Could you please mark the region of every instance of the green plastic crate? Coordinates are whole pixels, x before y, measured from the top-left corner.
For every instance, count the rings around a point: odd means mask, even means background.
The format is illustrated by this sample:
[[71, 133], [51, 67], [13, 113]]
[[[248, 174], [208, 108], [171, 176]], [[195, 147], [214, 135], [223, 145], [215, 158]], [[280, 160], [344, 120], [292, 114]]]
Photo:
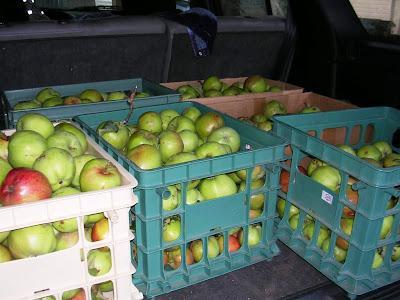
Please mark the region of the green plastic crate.
[[[146, 295], [150, 297], [165, 293], [226, 273], [262, 260], [271, 259], [280, 252], [273, 234], [273, 225], [276, 215], [275, 208], [279, 185], [280, 163], [287, 157], [284, 152], [287, 142], [276, 136], [243, 123], [236, 119], [221, 113], [227, 126], [234, 128], [241, 135], [242, 149], [236, 153], [148, 170], [141, 170], [124, 155], [109, 144], [95, 133], [97, 126], [105, 120], [123, 120], [129, 111], [127, 110], [81, 116], [73, 118], [90, 136], [137, 179], [139, 184], [134, 190], [139, 199], [138, 203], [132, 210], [135, 216], [135, 238], [132, 245], [137, 251], [138, 260], [132, 259], [137, 270], [133, 279], [134, 284]], [[249, 224], [262, 223], [262, 239], [260, 243], [251, 247], [242, 246], [238, 251], [230, 253], [226, 251], [219, 256], [210, 260], [204, 259], [198, 263], [190, 266], [183, 263], [178, 270], [164, 270], [163, 265], [163, 250], [176, 246], [183, 248], [196, 239], [207, 240], [208, 236], [220, 233], [227, 234], [231, 228], [242, 227], [246, 234]], [[244, 191], [236, 194], [191, 205], [186, 204], [186, 187], [191, 181], [243, 169], [247, 169], [248, 183]], [[203, 113], [214, 110], [196, 102], [183, 102], [174, 104], [135, 109], [128, 124], [135, 124], [142, 113], [151, 110], [159, 113], [165, 109], [174, 109], [180, 113], [186, 108], [194, 106]], [[163, 223], [166, 218], [179, 214], [181, 221], [181, 234], [178, 239], [168, 243], [163, 240]], [[183, 193], [181, 204], [174, 210], [164, 211], [162, 207], [163, 197], [166, 197], [167, 186], [181, 184]], [[264, 194], [264, 203], [263, 212], [259, 217], [251, 219], [249, 216], [250, 208], [248, 200], [253, 194]], [[266, 174], [264, 186], [256, 190], [251, 190], [250, 177], [255, 166], [262, 166]], [[254, 149], [246, 150], [246, 145], [250, 145]]]
[[[4, 117], [6, 124], [6, 128], [15, 128], [18, 119], [23, 115], [29, 113], [39, 113], [44, 115], [53, 121], [68, 119], [81, 114], [89, 114], [129, 108], [129, 103], [125, 100], [117, 100], [83, 104], [68, 105], [40, 108], [20, 110], [13, 110], [13, 108], [18, 102], [33, 99], [44, 87], [26, 89], [2, 91], [0, 95], [4, 113]], [[137, 92], [147, 92], [151, 97], [137, 98], [133, 101], [136, 108], [163, 104], [176, 103], [180, 101], [180, 93], [145, 79], [138, 78], [132, 79], [86, 83], [65, 85], [50, 86], [60, 93], [62, 97], [79, 94], [86, 89], [97, 89], [99, 92], [126, 91], [132, 92], [137, 85]]]
[[[346, 291], [351, 298], [371, 291], [399, 280], [400, 276], [400, 260], [392, 261], [391, 254], [395, 246], [400, 240], [400, 205], [387, 209], [388, 202], [400, 196], [400, 166], [388, 168], [379, 168], [328, 143], [334, 141], [338, 144], [347, 144], [357, 149], [362, 145], [384, 140], [390, 143], [394, 152], [399, 153], [398, 142], [393, 140], [395, 133], [400, 127], [400, 111], [390, 107], [374, 107], [309, 114], [290, 115], [273, 117], [274, 124], [273, 131], [278, 135], [287, 139], [290, 143], [292, 154], [289, 160], [290, 164], [281, 165], [290, 172], [289, 185], [287, 195], [280, 190], [278, 195], [286, 200], [285, 212], [282, 219], [276, 218], [276, 234], [278, 238], [317, 269]], [[339, 192], [333, 191], [300, 172], [298, 167], [309, 158], [317, 158], [336, 168], [340, 171], [342, 181]], [[311, 241], [305, 238], [300, 225], [295, 230], [289, 225], [290, 208], [292, 204], [300, 209], [299, 224], [303, 224], [308, 215], [315, 219], [315, 228]], [[342, 212], [345, 207], [352, 209], [355, 213], [351, 235], [346, 234], [341, 227]], [[316, 244], [321, 226], [325, 226], [331, 230], [331, 241], [326, 253]], [[350, 243], [344, 263], [337, 261], [334, 256], [334, 247], [338, 238]], [[358, 194], [358, 204], [351, 203], [345, 193], [350, 176], [356, 181], [351, 186]], [[393, 218], [392, 228], [389, 235], [381, 239], [380, 235], [385, 217]], [[372, 269], [376, 250], [387, 249], [380, 267]]]

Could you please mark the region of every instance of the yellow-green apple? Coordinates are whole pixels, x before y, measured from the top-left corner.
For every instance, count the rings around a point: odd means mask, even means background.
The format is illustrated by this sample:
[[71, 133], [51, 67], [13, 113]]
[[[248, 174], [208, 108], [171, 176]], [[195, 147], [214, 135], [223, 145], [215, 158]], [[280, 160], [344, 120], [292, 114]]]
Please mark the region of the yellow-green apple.
[[12, 166], [10, 165], [8, 161], [1, 157], [0, 158], [0, 186], [7, 175], [8, 173], [8, 172], [12, 170]]
[[392, 261], [397, 261], [400, 257], [400, 247], [397, 243], [393, 248], [392, 256], [391, 257]]
[[[323, 241], [327, 238], [330, 237], [330, 230], [325, 227], [322, 227], [321, 225], [319, 232], [317, 240], [317, 244], [321, 249]], [[310, 240], [313, 238], [313, 234], [315, 229], [315, 223], [313, 222], [308, 222], [303, 229], [303, 234], [306, 239]]]
[[307, 175], [310, 176], [311, 176], [312, 172], [319, 167], [327, 165], [326, 164], [326, 163], [316, 158], [312, 158], [310, 162], [307, 169]]
[[233, 153], [234, 153], [240, 150], [241, 140], [240, 136], [236, 130], [230, 127], [225, 126], [216, 129], [209, 134], [207, 138], [207, 142], [211, 142], [211, 141], [229, 145]]
[[200, 110], [197, 108], [193, 106], [185, 108], [182, 112], [181, 115], [189, 118], [190, 119], [195, 123], [197, 119], [201, 114]]
[[[69, 219], [60, 220], [52, 222], [52, 226], [59, 232], [72, 232], [78, 230], [78, 225], [77, 218], [67, 218]], [[84, 220], [88, 218], [87, 216], [84, 216]]]
[[102, 247], [104, 248], [90, 250], [87, 256], [88, 269], [88, 273], [92, 276], [100, 276], [105, 274], [109, 272], [112, 266], [111, 252], [109, 248], [107, 247]]
[[[109, 292], [113, 291], [113, 281], [109, 280], [110, 281], [103, 282], [98, 284], [99, 291], [102, 292]], [[93, 297], [92, 298], [93, 300]]]
[[389, 153], [391, 154], [387, 154], [385, 157], [384, 156], [382, 161], [383, 163], [383, 167], [386, 168], [397, 166], [399, 166], [400, 164], [400, 154], [394, 153]]
[[58, 197], [62, 197], [76, 194], [81, 193], [81, 191], [77, 189], [70, 186], [65, 186], [67, 187], [63, 187], [53, 192], [51, 197], [53, 198]]
[[242, 122], [252, 126], [256, 126], [256, 123], [251, 120], [247, 117], [238, 117], [238, 121], [239, 120]]
[[82, 148], [83, 148], [83, 152], [86, 152], [87, 150], [87, 142], [86, 137], [83, 131], [70, 123], [66, 122], [62, 122], [58, 124], [54, 127], [54, 129], [55, 131], [62, 130], [70, 132], [76, 135], [76, 136], [81, 144]]
[[226, 174], [230, 177], [232, 178], [230, 179], [233, 179], [236, 184], [240, 184], [243, 180], [239, 177], [238, 176], [236, 173], [237, 172], [231, 172]]
[[140, 116], [137, 122], [139, 129], [143, 129], [151, 132], [156, 135], [157, 135], [163, 130], [162, 127], [162, 122], [161, 117], [157, 112], [153, 111], [147, 111]]
[[[347, 255], [347, 251], [339, 247], [335, 244], [334, 249], [334, 257], [338, 262], [342, 262], [345, 261]], [[327, 252], [329, 247], [330, 241], [330, 237], [328, 237], [322, 242], [321, 249], [325, 252]]]
[[58, 251], [70, 248], [77, 244], [77, 243], [79, 240], [79, 233], [77, 229], [76, 231], [68, 232], [58, 232], [56, 235], [56, 242], [57, 242], [55, 251]]
[[54, 251], [56, 247], [57, 242], [56, 241], [55, 233], [52, 226], [49, 224], [41, 224], [23, 228], [17, 229], [11, 231], [8, 237], [8, 246], [14, 258], [19, 259], [37, 256], [49, 253]]
[[178, 239], [181, 234], [181, 221], [179, 216], [173, 216], [168, 218], [164, 219], [163, 224], [163, 240], [166, 242], [170, 242], [175, 240]]
[[32, 168], [44, 174], [48, 179], [52, 187], [53, 192], [59, 189], [59, 188], [66, 187], [70, 185], [75, 175], [75, 164], [74, 159], [70, 153], [63, 149], [59, 148], [52, 147], [44, 151], [36, 160]]
[[158, 168], [163, 166], [162, 156], [158, 148], [155, 146], [147, 144], [142, 144], [129, 150], [126, 155], [132, 162], [142, 169], [151, 169]]
[[4, 206], [47, 199], [51, 197], [52, 191], [49, 181], [43, 173], [29, 168], [19, 167], [21, 168], [14, 168], [8, 173], [0, 187], [0, 203]]
[[0, 263], [7, 262], [13, 260], [13, 258], [11, 252], [8, 248], [3, 245], [0, 245]]
[[[255, 194], [251, 196], [250, 201], [250, 209], [259, 209], [263, 208], [264, 204], [265, 195], [262, 193], [259, 194]], [[262, 178], [259, 179], [251, 182], [251, 189], [254, 190], [259, 189], [263, 187], [266, 181]], [[239, 186], [238, 191], [238, 192], [242, 192], [245, 190], [246, 186], [246, 182], [242, 181]]]
[[177, 89], [181, 94], [180, 98], [183, 99], [191, 99], [198, 98], [198, 94], [196, 90], [191, 86], [187, 85], [182, 85], [184, 86], [181, 86]]
[[348, 153], [356, 156], [356, 153], [353, 148], [347, 145], [343, 144], [340, 144], [335, 146], [342, 150]]
[[[192, 188], [194, 189], [187, 190], [186, 197], [186, 203], [190, 205], [191, 205], [204, 201], [204, 197], [196, 188]], [[181, 200], [181, 195], [182, 195], [180, 191], [178, 191], [178, 201], [180, 204]]]
[[225, 96], [233, 96], [237, 95], [242, 91], [239, 89], [234, 87], [230, 87], [222, 91], [222, 95]]
[[207, 251], [208, 258], [214, 258], [218, 256], [219, 254], [219, 246], [217, 238], [214, 236], [209, 236], [208, 239], [208, 253]]
[[62, 130], [58, 130], [53, 133], [46, 139], [47, 147], [50, 148], [54, 147], [56, 148], [60, 148], [65, 150], [68, 152], [74, 157], [84, 154], [83, 148], [77, 136], [74, 134], [68, 131]]
[[63, 293], [62, 296], [62, 300], [86, 300], [85, 292], [83, 288], [79, 288], [71, 290], [70, 290]]
[[198, 135], [194, 132], [186, 129], [187, 130], [183, 130], [178, 133], [180, 136], [184, 145], [183, 153], [184, 152], [193, 152], [199, 145], [199, 139]]
[[104, 158], [95, 158], [87, 162], [82, 169], [79, 182], [80, 182], [80, 188], [82, 192], [86, 192], [111, 188], [120, 186], [122, 182], [121, 174], [116, 166], [110, 161]]
[[211, 90], [207, 90], [203, 92], [203, 97], [207, 98], [208, 97], [219, 97], [223, 96], [222, 92], [221, 92], [217, 90], [209, 89]]
[[109, 222], [107, 218], [102, 218], [93, 225], [91, 235], [92, 242], [100, 241], [105, 239], [108, 237], [109, 233]]
[[104, 218], [105, 218], [105, 216], [103, 212], [99, 213], [97, 213], [88, 215], [87, 217], [88, 217], [85, 223], [85, 225], [95, 223]]
[[176, 116], [170, 121], [167, 127], [167, 131], [168, 130], [174, 131], [178, 133], [181, 131], [185, 130], [189, 130], [195, 132], [196, 132], [195, 124], [190, 118], [183, 116]]
[[340, 186], [341, 181], [341, 177], [340, 173], [336, 168], [329, 166], [322, 166], [320, 167], [319, 167], [313, 171], [310, 177], [321, 184], [334, 191], [337, 191]]
[[4, 232], [0, 232], [0, 244], [4, 242], [7, 238], [10, 232], [11, 231], [2, 231]]
[[382, 155], [382, 158], [386, 156], [388, 154], [392, 153], [392, 149], [390, 144], [388, 142], [381, 140], [382, 141], [377, 141], [372, 144], [373, 146], [377, 147], [380, 151]]
[[213, 141], [207, 141], [195, 149], [195, 154], [199, 160], [200, 159], [214, 157], [222, 155], [229, 154], [228, 153], [223, 145], [217, 142]]
[[203, 91], [211, 90], [215, 90], [220, 91], [222, 87], [222, 83], [218, 77], [214, 76], [210, 76], [204, 80], [202, 84]]
[[96, 130], [96, 133], [118, 150], [124, 149], [127, 143], [130, 136], [130, 129], [120, 122], [114, 121], [105, 121], [100, 123]]
[[[250, 225], [248, 228], [248, 245], [249, 247], [253, 246], [257, 244], [261, 241], [262, 233], [262, 229], [261, 225], [257, 224], [258, 225]], [[244, 230], [242, 228], [238, 233], [238, 238], [240, 245], [243, 245], [243, 234]]]
[[313, 113], [321, 111], [319, 107], [315, 106], [308, 106], [303, 108], [298, 112], [301, 113]]
[[162, 121], [162, 129], [165, 130], [166, 130], [170, 121], [174, 118], [178, 116], [179, 116], [179, 114], [176, 110], [170, 109], [166, 109], [160, 112], [160, 116]]
[[170, 157], [165, 163], [165, 165], [172, 165], [186, 162], [193, 161], [198, 159], [196, 155], [194, 153], [188, 152], [180, 152]]
[[71, 183], [71, 186], [77, 188], [77, 189], [80, 188], [80, 184], [79, 182], [80, 176], [82, 169], [87, 162], [93, 159], [97, 158], [97, 157], [91, 154], [85, 154], [78, 156], [74, 157], [75, 171], [74, 177]]
[[356, 155], [360, 158], [369, 158], [374, 159], [374, 160], [379, 162], [382, 158], [382, 154], [380, 150], [376, 147], [373, 145], [363, 145], [357, 150]]
[[113, 91], [108, 94], [106, 98], [103, 96], [103, 100], [104, 98], [107, 101], [119, 100], [128, 99], [128, 97], [124, 92], [120, 91]]
[[268, 119], [273, 116], [276, 115], [285, 115], [287, 114], [287, 110], [285, 105], [281, 102], [276, 100], [271, 100], [264, 106], [263, 113], [266, 117]]
[[[181, 263], [181, 249], [180, 247], [177, 249], [172, 251], [166, 252], [167, 254], [167, 264], [174, 270], [178, 269], [180, 267]], [[188, 248], [186, 248], [186, 264], [189, 265], [193, 264], [194, 262], [194, 257], [192, 251]]]
[[388, 237], [391, 231], [393, 224], [394, 220], [394, 216], [393, 215], [389, 215], [389, 216], [384, 217], [381, 231], [380, 235], [380, 239], [384, 239]]
[[236, 82], [235, 82], [230, 86], [232, 87], [236, 87], [240, 89], [243, 89], [244, 87], [244, 82], [238, 81]]
[[379, 267], [383, 264], [383, 258], [379, 253], [377, 250], [375, 253], [373, 262], [372, 267], [373, 270]]
[[0, 132], [0, 157], [6, 160], [8, 160], [8, 152], [9, 136], [8, 136], [1, 131]]
[[99, 102], [104, 101], [102, 94], [98, 91], [94, 89], [87, 89], [83, 91], [82, 91], [79, 96], [80, 99], [89, 99], [93, 101], [91, 102]]
[[271, 130], [273, 125], [272, 121], [268, 120], [269, 121], [261, 122], [256, 124], [256, 127], [265, 131], [269, 131]]
[[14, 105], [13, 110], [17, 110], [28, 109], [40, 108], [42, 106], [39, 104], [34, 102], [26, 101], [22, 101]]
[[69, 105], [82, 104], [82, 100], [78, 97], [76, 96], [68, 96], [64, 98], [62, 104], [65, 105]]
[[168, 191], [169, 189], [169, 197], [167, 198], [163, 198], [163, 210], [168, 211], [172, 210], [177, 208], [180, 202], [178, 198], [178, 192], [175, 186], [172, 185], [167, 187]]
[[54, 127], [52, 122], [45, 116], [41, 114], [37, 113], [28, 113], [19, 118], [16, 125], [16, 131], [29, 130], [35, 131], [39, 133], [45, 138], [46, 138], [54, 132]]
[[52, 88], [48, 87], [48, 88], [41, 89], [38, 93], [35, 98], [36, 99], [41, 102], [43, 103], [46, 99], [56, 96], [61, 98], [61, 94], [57, 91]]
[[[349, 236], [351, 236], [353, 225], [354, 222], [353, 219], [342, 218], [340, 222], [340, 226], [344, 233], [345, 233]], [[336, 241], [336, 245], [342, 249], [347, 251], [349, 246], [349, 242], [340, 236], [338, 236]]]
[[222, 92], [229, 88], [228, 84], [225, 82], [221, 81], [222, 87], [221, 88], [221, 92]]
[[361, 159], [371, 164], [376, 167], [381, 168], [383, 167], [383, 165], [381, 161], [377, 161], [371, 158], [367, 157], [364, 157]]
[[247, 77], [243, 85], [243, 89], [248, 91], [252, 93], [258, 93], [265, 92], [267, 85], [267, 84], [264, 78], [260, 75], [252, 75], [248, 77]]
[[149, 131], [141, 129], [138, 130], [131, 134], [126, 145], [126, 147], [127, 151], [138, 146], [142, 144], [147, 144], [152, 145], [158, 147], [158, 139], [154, 134]]
[[260, 216], [261, 216], [261, 215], [263, 211], [263, 209], [250, 209], [249, 216], [249, 218], [254, 219], [252, 218], [256, 218]]
[[[252, 172], [251, 179], [253, 181], [254, 181], [264, 177], [265, 176], [265, 172], [263, 168], [264, 167], [260, 165], [255, 167], [254, 168]], [[244, 169], [236, 171], [236, 174], [240, 179], [245, 180], [246, 180], [247, 173], [247, 169]]]
[[35, 131], [29, 130], [23, 130], [15, 132], [11, 135], [8, 146], [8, 160], [12, 167], [25, 167], [32, 168], [35, 161], [47, 148], [46, 139], [42, 135]]
[[279, 92], [283, 90], [281, 88], [277, 86], [272, 86], [274, 87], [271, 87], [265, 91], [272, 92]]
[[267, 120], [266, 116], [263, 114], [254, 114], [250, 117], [250, 121], [251, 120], [256, 123], [266, 122]]
[[148, 97], [151, 95], [146, 92], [139, 92], [141, 93], [137, 93], [135, 96], [135, 98], [141, 98]]
[[208, 137], [211, 132], [218, 128], [223, 127], [225, 126], [225, 122], [221, 115], [217, 113], [212, 111], [208, 111], [198, 117], [195, 123], [195, 128], [197, 133], [200, 137], [204, 139]]
[[224, 174], [209, 177], [201, 180], [198, 188], [200, 192], [204, 197], [205, 200], [209, 200], [221, 197], [232, 195], [237, 193], [237, 187], [235, 183], [228, 175]]
[[[280, 219], [282, 219], [284, 215], [285, 206], [286, 204], [286, 200], [280, 197], [278, 197], [277, 204], [277, 211]], [[290, 220], [293, 215], [301, 213], [300, 212], [300, 211], [296, 206], [292, 205], [290, 207], [289, 218]]]
[[165, 130], [160, 133], [158, 137], [159, 139], [159, 150], [161, 154], [162, 159], [164, 163], [173, 155], [182, 152], [184, 148], [184, 145], [182, 140], [180, 136], [177, 132], [170, 130]]
[[[296, 230], [298, 226], [299, 218], [300, 214], [298, 213], [296, 214], [294, 214], [289, 220], [289, 225], [292, 229]], [[309, 222], [313, 222], [306, 218], [304, 221], [304, 223], [302, 225], [302, 230]]]
[[64, 100], [62, 98], [58, 97], [53, 97], [46, 99], [41, 105], [41, 107], [52, 107], [56, 106], [63, 105]]

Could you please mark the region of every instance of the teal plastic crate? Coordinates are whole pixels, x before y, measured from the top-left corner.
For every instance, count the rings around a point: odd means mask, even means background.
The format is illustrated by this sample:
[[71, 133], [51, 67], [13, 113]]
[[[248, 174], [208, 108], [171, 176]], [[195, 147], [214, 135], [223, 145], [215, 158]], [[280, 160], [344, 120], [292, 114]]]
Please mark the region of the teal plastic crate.
[[[262, 260], [271, 259], [280, 253], [273, 232], [273, 224], [276, 216], [275, 207], [279, 186], [280, 162], [286, 158], [285, 147], [289, 144], [281, 138], [243, 123], [236, 119], [222, 113], [226, 125], [235, 129], [241, 136], [242, 147], [239, 152], [231, 154], [148, 170], [141, 170], [125, 156], [96, 134], [95, 130], [100, 123], [106, 120], [123, 120], [129, 111], [126, 110], [90, 115], [75, 116], [74, 120], [102, 147], [138, 180], [138, 186], [133, 190], [139, 199], [138, 204], [131, 209], [134, 214], [135, 238], [132, 245], [137, 251], [138, 259], [133, 261], [137, 270], [133, 279], [134, 284], [149, 298], [196, 283], [226, 273]], [[184, 263], [176, 270], [167, 270], [162, 267], [163, 250], [176, 246], [184, 248], [192, 241], [198, 239], [206, 240], [208, 236], [220, 233], [227, 234], [230, 229], [240, 227], [247, 233], [248, 226], [254, 223], [262, 223], [262, 239], [260, 243], [251, 247], [242, 246], [238, 251], [230, 253], [226, 251], [219, 256], [210, 260], [205, 260], [189, 266]], [[247, 184], [245, 190], [236, 194], [190, 205], [186, 204], [186, 188], [191, 181], [236, 171], [247, 169]], [[165, 109], [174, 109], [180, 113], [186, 108], [194, 106], [202, 113], [216, 111], [196, 102], [184, 102], [174, 104], [135, 109], [128, 124], [135, 124], [140, 116], [147, 111], [155, 111], [159, 113]], [[178, 239], [168, 243], [163, 240], [163, 223], [165, 219], [179, 214], [181, 221], [181, 233]], [[180, 205], [175, 210], [165, 211], [162, 207], [163, 199], [168, 197], [167, 186], [180, 184], [183, 192]], [[256, 218], [250, 218], [250, 207], [248, 199], [254, 194], [264, 194], [263, 213]], [[261, 166], [265, 172], [265, 184], [257, 190], [251, 190], [251, 173], [256, 166]], [[245, 145], [250, 145], [253, 149], [247, 150]]]
[[[38, 87], [27, 89], [2, 91], [0, 95], [4, 113], [4, 117], [6, 124], [6, 128], [15, 128], [18, 119], [23, 115], [29, 113], [39, 113], [44, 115], [53, 121], [68, 119], [81, 114], [90, 114], [115, 110], [128, 109], [129, 107], [127, 100], [117, 100], [83, 104], [68, 105], [30, 109], [20, 110], [13, 110], [13, 108], [18, 102], [33, 99], [44, 87]], [[137, 98], [133, 101], [136, 108], [163, 104], [176, 103], [180, 101], [180, 93], [145, 79], [137, 78], [135, 79], [130, 79], [76, 84], [52, 86], [52, 88], [60, 93], [62, 97], [79, 94], [86, 89], [95, 89], [100, 92], [127, 91], [132, 92], [137, 85], [137, 92], [147, 92], [151, 97]]]
[[[292, 155], [289, 162], [281, 166], [291, 172], [287, 195], [280, 190], [278, 195], [287, 201], [282, 219], [277, 218], [275, 222], [277, 238], [283, 242], [317, 269], [346, 291], [351, 299], [399, 280], [400, 276], [400, 260], [392, 260], [393, 249], [400, 241], [400, 204], [388, 209], [389, 201], [397, 201], [400, 194], [400, 166], [388, 168], [379, 168], [328, 143], [333, 141], [337, 144], [347, 144], [356, 149], [365, 144], [370, 144], [376, 141], [384, 140], [390, 143], [394, 152], [400, 152], [395, 136], [396, 131], [400, 128], [400, 111], [393, 108], [383, 107], [376, 107], [302, 115], [274, 116], [274, 132], [290, 141]], [[304, 174], [297, 168], [312, 158], [317, 158], [338, 169], [342, 179], [339, 191], [333, 191]], [[300, 209], [298, 224], [303, 224], [311, 216], [316, 222], [312, 240], [308, 240], [303, 233], [303, 226], [297, 226], [296, 231], [291, 227], [289, 222], [291, 204]], [[354, 216], [351, 235], [346, 234], [340, 225], [344, 208], [354, 210]], [[335, 259], [334, 252], [337, 239], [342, 239], [348, 242], [347, 258], [342, 263]], [[331, 241], [326, 253], [317, 244], [321, 226], [328, 228], [331, 233]], [[390, 233], [381, 239], [380, 235], [385, 218], [394, 220]], [[358, 194], [357, 204], [351, 202], [345, 193], [348, 183]], [[372, 268], [376, 251], [387, 251], [383, 258], [383, 262], [378, 268]]]

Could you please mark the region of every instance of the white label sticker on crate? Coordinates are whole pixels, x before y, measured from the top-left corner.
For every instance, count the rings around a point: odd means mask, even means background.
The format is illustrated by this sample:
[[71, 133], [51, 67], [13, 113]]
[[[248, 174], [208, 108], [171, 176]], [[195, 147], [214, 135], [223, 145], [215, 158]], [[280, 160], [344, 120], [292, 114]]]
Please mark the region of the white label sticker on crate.
[[324, 190], [322, 190], [322, 192], [321, 199], [330, 204], [331, 205], [332, 205], [333, 199], [333, 195], [330, 194]]

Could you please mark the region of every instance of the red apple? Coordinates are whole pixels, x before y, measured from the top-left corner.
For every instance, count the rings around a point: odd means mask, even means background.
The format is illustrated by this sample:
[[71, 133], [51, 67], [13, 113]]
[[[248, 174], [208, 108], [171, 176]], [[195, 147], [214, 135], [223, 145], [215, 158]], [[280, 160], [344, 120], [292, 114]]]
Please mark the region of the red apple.
[[11, 170], [7, 175], [0, 188], [0, 203], [5, 206], [10, 205], [41, 200], [50, 198], [52, 194], [52, 188], [46, 176], [40, 172], [29, 168], [19, 167]]
[[[356, 205], [358, 204], [358, 191], [353, 190], [351, 186], [352, 185], [347, 185], [346, 194], [347, 199], [352, 203]], [[355, 214], [355, 211], [346, 206], [343, 208], [342, 217], [345, 218], [354, 218]]]
[[238, 238], [234, 237], [233, 235], [229, 235], [229, 252], [234, 252], [240, 249], [241, 246], [239, 241]]
[[91, 235], [92, 241], [93, 242], [94, 242], [106, 239], [109, 233], [109, 223], [107, 218], [102, 218], [102, 219], [95, 223], [92, 229]]
[[290, 172], [284, 169], [281, 170], [280, 179], [281, 191], [285, 193], [289, 192], [288, 191], [289, 180], [290, 176]]

